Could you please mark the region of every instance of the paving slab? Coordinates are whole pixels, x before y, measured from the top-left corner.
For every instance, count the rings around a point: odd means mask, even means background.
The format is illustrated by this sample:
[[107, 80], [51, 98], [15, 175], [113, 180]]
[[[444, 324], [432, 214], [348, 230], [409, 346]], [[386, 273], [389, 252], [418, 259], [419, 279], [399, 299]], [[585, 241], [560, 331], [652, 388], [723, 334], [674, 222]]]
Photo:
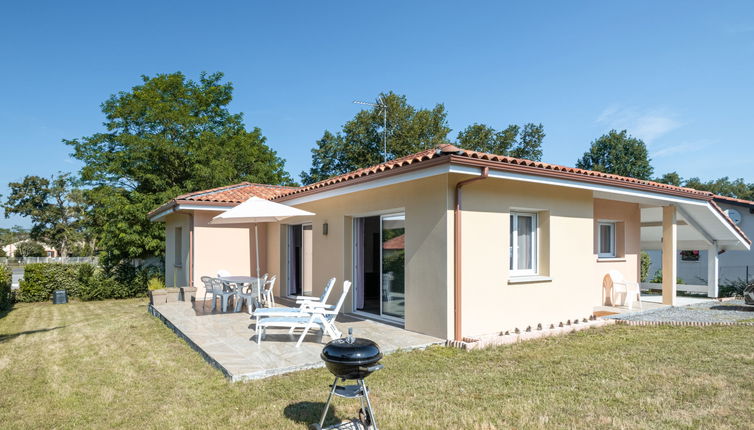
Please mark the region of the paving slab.
[[[289, 335], [287, 329], [268, 329], [263, 341], [258, 345], [253, 321], [247, 312], [212, 312], [209, 305], [203, 307], [201, 302], [178, 302], [149, 306], [150, 312], [183, 338], [211, 364], [233, 381], [257, 379], [295, 371], [325, 366], [319, 355], [329, 338], [312, 329], [300, 347], [295, 346], [299, 334]], [[445, 340], [414, 332], [389, 324], [345, 314], [336, 318], [336, 325], [341, 332], [347, 333], [349, 327], [354, 329], [354, 336], [368, 338], [378, 343], [385, 354], [401, 350], [422, 349], [431, 345], [444, 344]]]

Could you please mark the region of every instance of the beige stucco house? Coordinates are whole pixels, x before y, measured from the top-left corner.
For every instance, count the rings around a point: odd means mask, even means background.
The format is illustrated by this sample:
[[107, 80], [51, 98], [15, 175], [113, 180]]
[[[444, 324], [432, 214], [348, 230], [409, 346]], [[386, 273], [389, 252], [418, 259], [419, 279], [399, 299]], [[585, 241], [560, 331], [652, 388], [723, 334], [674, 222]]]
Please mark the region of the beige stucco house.
[[[403, 325], [408, 330], [453, 339], [588, 316], [602, 301], [602, 279], [609, 270], [619, 270], [627, 279], [637, 281], [641, 247], [661, 249], [669, 257], [664, 269], [663, 300], [669, 304], [675, 303], [675, 252], [691, 245], [714, 251], [749, 249], [750, 241], [713, 201], [711, 193], [590, 171], [470, 151], [446, 145], [302, 187], [293, 188], [245, 183], [178, 196], [150, 213], [149, 218], [166, 224], [166, 277], [168, 284], [195, 285], [203, 296], [200, 278], [223, 269], [239, 275], [251, 275], [254, 267], [253, 225], [210, 226], [211, 218], [255, 195], [317, 214], [309, 217], [259, 225], [261, 271], [278, 274], [277, 295], [319, 294], [329, 277], [352, 280], [355, 284], [344, 306], [344, 311]], [[716, 276], [711, 276], [709, 295], [716, 295]], [[716, 258], [710, 258], [709, 271], [716, 271]]]

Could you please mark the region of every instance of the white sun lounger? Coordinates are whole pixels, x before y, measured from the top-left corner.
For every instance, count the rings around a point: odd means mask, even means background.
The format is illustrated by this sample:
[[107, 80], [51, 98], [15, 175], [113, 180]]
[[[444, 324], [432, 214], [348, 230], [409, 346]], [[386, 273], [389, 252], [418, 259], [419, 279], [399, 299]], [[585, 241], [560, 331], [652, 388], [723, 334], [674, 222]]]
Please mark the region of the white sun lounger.
[[333, 305], [327, 305], [327, 300], [333, 288], [337, 278], [331, 278], [326, 285], [322, 295], [320, 297], [300, 296], [301, 300], [297, 299], [298, 308], [275, 307], [267, 308], [259, 308], [253, 312], [253, 316], [257, 321], [261, 318], [271, 317], [294, 316], [300, 316], [302, 311], [308, 312], [308, 309], [315, 308], [333, 309]]
[[334, 324], [336, 318], [344, 302], [351, 285], [351, 281], [344, 281], [342, 293], [335, 307], [331, 310], [318, 307], [309, 308], [306, 312], [300, 310], [298, 315], [294, 314], [262, 318], [257, 320], [256, 326], [257, 342], [259, 345], [264, 336], [267, 328], [271, 327], [282, 328], [289, 328], [291, 333], [296, 329], [300, 328], [304, 329], [295, 346], [299, 347], [308, 333], [309, 329], [316, 327], [332, 339], [340, 337], [341, 333]]

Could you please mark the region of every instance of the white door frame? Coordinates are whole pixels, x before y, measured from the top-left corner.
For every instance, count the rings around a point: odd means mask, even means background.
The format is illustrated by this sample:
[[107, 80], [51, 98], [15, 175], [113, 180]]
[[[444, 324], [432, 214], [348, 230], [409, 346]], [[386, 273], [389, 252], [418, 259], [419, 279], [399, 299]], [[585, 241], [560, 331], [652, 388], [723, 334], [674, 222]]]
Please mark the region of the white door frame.
[[403, 215], [405, 219], [405, 211], [400, 211], [396, 212], [396, 208], [392, 210], [386, 211], [365, 216], [354, 216], [351, 218], [352, 228], [352, 270], [351, 279], [354, 280], [354, 294], [352, 294], [352, 309], [354, 314], [374, 319], [378, 319], [401, 324], [405, 323], [405, 313], [403, 318], [383, 314], [383, 282], [382, 278], [383, 274], [382, 268], [383, 260], [383, 251], [381, 245], [379, 252], [379, 303], [380, 309], [378, 314], [362, 311], [357, 309], [357, 296], [355, 292], [359, 285], [356, 285], [357, 273], [356, 240], [357, 233], [355, 219], [362, 218], [379, 217], [379, 236], [381, 241], [383, 234], [383, 218], [391, 216]]
[[304, 279], [304, 266], [305, 262], [304, 255], [304, 226], [312, 226], [312, 222], [305, 222], [298, 224], [287, 224], [288, 231], [287, 244], [286, 246], [287, 250], [287, 274], [286, 297], [295, 297], [299, 294], [291, 293], [291, 285], [295, 281], [291, 275], [291, 269], [293, 262], [292, 253], [293, 227], [301, 227], [300, 241], [301, 240], [301, 259], [298, 269], [302, 283], [301, 288], [301, 295], [305, 294], [305, 288], [303, 283]]

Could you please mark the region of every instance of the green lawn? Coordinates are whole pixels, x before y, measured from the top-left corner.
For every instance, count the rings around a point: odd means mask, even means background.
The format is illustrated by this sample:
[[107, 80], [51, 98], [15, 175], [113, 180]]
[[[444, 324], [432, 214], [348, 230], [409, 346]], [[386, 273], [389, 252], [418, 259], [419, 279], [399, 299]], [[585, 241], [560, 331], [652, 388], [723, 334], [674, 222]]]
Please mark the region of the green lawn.
[[[612, 327], [470, 353], [444, 348], [390, 355], [384, 359], [385, 369], [369, 378], [378, 419], [383, 429], [466, 428], [753, 428], [754, 418], [754, 327]], [[269, 429], [306, 428], [305, 423], [316, 421], [331, 377], [324, 368], [245, 383], [230, 383], [154, 317], [148, 316], [144, 299], [55, 305], [47, 304], [20, 304], [0, 319], [0, 428], [218, 428]], [[356, 402], [338, 398], [333, 419], [355, 416]]]

